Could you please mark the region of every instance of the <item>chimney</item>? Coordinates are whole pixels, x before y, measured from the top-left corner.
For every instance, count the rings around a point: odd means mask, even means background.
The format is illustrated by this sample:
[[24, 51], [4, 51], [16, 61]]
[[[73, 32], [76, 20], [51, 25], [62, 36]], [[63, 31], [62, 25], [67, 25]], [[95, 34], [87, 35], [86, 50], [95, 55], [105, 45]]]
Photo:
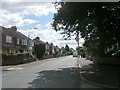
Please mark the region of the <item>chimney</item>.
[[41, 39], [37, 36], [36, 39], [39, 40]]
[[11, 29], [12, 30], [16, 32], [17, 31], [17, 27], [16, 26], [12, 26]]

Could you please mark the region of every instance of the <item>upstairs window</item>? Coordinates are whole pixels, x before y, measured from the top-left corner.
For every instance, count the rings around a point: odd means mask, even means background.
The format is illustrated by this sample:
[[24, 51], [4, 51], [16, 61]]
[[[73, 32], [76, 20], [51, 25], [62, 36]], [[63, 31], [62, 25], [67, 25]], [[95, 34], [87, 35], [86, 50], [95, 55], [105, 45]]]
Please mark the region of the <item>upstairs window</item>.
[[6, 42], [8, 43], [12, 43], [12, 37], [8, 35], [6, 37]]
[[20, 41], [18, 37], [17, 40], [17, 44], [20, 44]]
[[25, 39], [22, 40], [22, 45], [27, 45], [27, 40]]

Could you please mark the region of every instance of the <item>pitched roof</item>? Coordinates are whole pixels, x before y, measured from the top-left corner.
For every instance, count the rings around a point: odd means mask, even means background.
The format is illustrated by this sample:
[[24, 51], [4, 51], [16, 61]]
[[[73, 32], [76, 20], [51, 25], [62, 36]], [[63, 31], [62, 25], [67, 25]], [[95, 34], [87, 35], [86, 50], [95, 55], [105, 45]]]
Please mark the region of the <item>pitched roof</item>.
[[13, 36], [21, 39], [27, 39], [32, 40], [23, 34], [17, 31], [12, 30], [11, 28], [7, 28], [0, 26], [0, 31], [3, 31], [1, 32], [7, 35]]
[[42, 41], [38, 38], [40, 37], [37, 37], [33, 39], [35, 41], [42, 44], [44, 44], [46, 43]]

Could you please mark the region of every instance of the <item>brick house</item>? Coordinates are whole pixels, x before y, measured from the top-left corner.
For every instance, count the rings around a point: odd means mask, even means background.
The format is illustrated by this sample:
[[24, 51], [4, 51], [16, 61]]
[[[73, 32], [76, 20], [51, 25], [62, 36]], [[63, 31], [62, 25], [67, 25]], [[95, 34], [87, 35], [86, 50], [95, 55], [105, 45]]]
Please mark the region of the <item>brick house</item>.
[[37, 37], [33, 39], [35, 45], [40, 44], [45, 44], [43, 41], [42, 42], [38, 36]]
[[58, 46], [56, 45], [54, 49], [54, 51], [58, 53], [60, 50]]
[[51, 56], [54, 52], [54, 47], [52, 42], [50, 45], [49, 52]]
[[17, 30], [16, 26], [10, 27], [12, 28], [7, 28], [0, 26], [0, 30], [2, 33], [2, 49], [3, 53], [4, 51], [8, 53], [12, 53], [23, 52], [27, 52], [31, 50], [32, 53], [32, 49], [31, 49], [33, 45], [32, 42], [32, 40], [21, 33], [17, 31]]
[[45, 48], [46, 52], [45, 50], [45, 55], [48, 56], [50, 55], [50, 45], [47, 41], [45, 44]]

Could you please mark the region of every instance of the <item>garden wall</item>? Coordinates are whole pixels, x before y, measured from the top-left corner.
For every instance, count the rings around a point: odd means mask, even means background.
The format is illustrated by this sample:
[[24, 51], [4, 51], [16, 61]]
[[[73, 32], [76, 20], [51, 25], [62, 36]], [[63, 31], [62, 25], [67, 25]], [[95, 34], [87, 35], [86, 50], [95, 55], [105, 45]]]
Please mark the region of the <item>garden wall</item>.
[[31, 62], [36, 60], [31, 57], [33, 56], [25, 55], [15, 55], [17, 56], [13, 55], [15, 56], [2, 56], [2, 66], [7, 65], [14, 65], [26, 63]]

